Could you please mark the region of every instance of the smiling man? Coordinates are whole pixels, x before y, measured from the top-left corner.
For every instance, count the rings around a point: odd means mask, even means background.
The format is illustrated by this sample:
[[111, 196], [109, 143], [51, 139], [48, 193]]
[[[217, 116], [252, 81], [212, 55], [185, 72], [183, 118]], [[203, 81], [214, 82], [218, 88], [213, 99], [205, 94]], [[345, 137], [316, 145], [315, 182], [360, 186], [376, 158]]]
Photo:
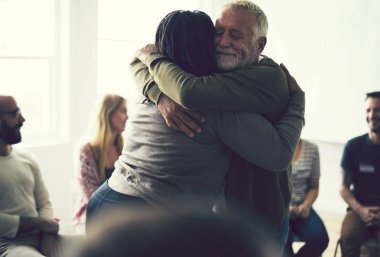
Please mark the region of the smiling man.
[[[273, 123], [279, 120], [289, 102], [289, 93], [280, 66], [271, 59], [261, 54], [265, 47], [267, 40], [268, 21], [264, 12], [259, 6], [252, 2], [244, 0], [227, 2], [215, 24], [215, 31], [214, 38], [216, 59], [219, 72], [210, 76], [199, 77], [186, 72], [174, 64], [172, 60], [165, 58], [154, 45], [149, 45], [137, 51], [136, 56], [141, 62], [136, 62], [131, 65], [131, 69], [141, 93], [156, 104], [169, 127], [183, 132], [192, 138], [204, 128], [191, 119], [200, 115], [190, 110], [219, 110], [251, 112], [260, 114]], [[286, 241], [288, 230], [289, 205], [291, 193], [288, 174], [290, 169], [275, 173], [265, 168], [264, 163], [251, 162], [234, 153], [225, 183], [225, 195], [227, 210], [249, 221], [261, 220], [265, 223], [277, 241], [281, 252]]]
[[[369, 132], [361, 136], [352, 139], [346, 144], [341, 163], [343, 179], [340, 191], [342, 197], [349, 207], [342, 224], [341, 235], [341, 241], [342, 257], [355, 257], [360, 255], [360, 251], [361, 245], [368, 236], [375, 235], [380, 246], [380, 146], [380, 91], [376, 92], [368, 93], [365, 101], [366, 115], [366, 120], [369, 128]], [[349, 189], [353, 186], [353, 190]]]
[[14, 98], [10, 96], [4, 96], [0, 95], [0, 199], [0, 257], [29, 257], [52, 256], [57, 252], [57, 235], [59, 227], [57, 219], [52, 218], [53, 211], [47, 190], [42, 179], [38, 163], [30, 153], [24, 150], [13, 148], [12, 145], [21, 142], [21, 134], [20, 130], [25, 120]]

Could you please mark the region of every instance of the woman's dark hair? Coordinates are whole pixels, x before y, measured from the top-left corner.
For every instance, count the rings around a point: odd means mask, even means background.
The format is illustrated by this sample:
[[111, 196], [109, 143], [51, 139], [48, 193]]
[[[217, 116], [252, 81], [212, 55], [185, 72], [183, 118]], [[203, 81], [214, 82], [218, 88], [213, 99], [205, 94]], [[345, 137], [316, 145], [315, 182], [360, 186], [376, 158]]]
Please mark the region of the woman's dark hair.
[[187, 72], [194, 74], [198, 76], [205, 75], [209, 75], [215, 73], [217, 69], [215, 57], [214, 32], [213, 22], [209, 16], [203, 12], [199, 11], [186, 11], [178, 10], [167, 14], [158, 26], [155, 39], [155, 44], [158, 50], [171, 61], [178, 65]]

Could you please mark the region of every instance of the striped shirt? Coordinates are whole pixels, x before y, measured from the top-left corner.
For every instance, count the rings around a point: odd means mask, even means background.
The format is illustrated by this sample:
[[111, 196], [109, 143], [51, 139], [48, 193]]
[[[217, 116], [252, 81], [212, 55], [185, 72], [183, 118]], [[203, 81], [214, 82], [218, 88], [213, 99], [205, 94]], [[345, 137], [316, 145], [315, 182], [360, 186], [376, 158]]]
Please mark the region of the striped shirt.
[[318, 146], [306, 140], [302, 140], [301, 153], [300, 157], [297, 161], [293, 162], [292, 174], [290, 179], [293, 190], [292, 194], [291, 205], [294, 206], [303, 203], [309, 190], [310, 185], [311, 181], [320, 179], [320, 164]]

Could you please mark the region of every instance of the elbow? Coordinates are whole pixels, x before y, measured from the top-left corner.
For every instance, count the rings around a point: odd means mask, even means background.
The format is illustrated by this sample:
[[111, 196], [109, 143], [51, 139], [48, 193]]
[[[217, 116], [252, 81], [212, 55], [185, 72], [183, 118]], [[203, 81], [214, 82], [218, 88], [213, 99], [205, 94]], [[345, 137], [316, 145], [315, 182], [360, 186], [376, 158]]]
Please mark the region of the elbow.
[[341, 185], [339, 191], [340, 194], [343, 199], [346, 194], [347, 188], [345, 185]]
[[278, 154], [279, 155], [272, 155], [277, 157], [275, 158], [273, 158], [267, 161], [265, 165], [263, 165], [264, 168], [272, 172], [281, 172], [289, 169], [291, 165], [292, 157], [292, 155], [288, 156], [286, 156]]
[[290, 168], [291, 160], [287, 161], [281, 160], [276, 161], [268, 162], [269, 165], [268, 165], [264, 168], [270, 171], [275, 172], [275, 173], [284, 171]]

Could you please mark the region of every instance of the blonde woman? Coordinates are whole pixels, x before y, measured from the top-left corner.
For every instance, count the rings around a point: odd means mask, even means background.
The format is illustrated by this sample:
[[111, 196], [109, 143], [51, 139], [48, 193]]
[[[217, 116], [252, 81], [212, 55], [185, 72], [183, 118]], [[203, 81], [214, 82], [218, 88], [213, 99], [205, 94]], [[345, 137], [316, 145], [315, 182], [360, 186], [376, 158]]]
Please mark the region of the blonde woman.
[[114, 164], [121, 153], [124, 141], [122, 136], [128, 116], [127, 113], [126, 100], [121, 96], [113, 94], [109, 94], [104, 96], [101, 102], [97, 117], [95, 134], [90, 141], [81, 146], [79, 154], [79, 165], [77, 173], [77, 179], [79, 183], [80, 191], [77, 196], [74, 213], [74, 226], [75, 232], [80, 233], [84, 232], [84, 227], [88, 200], [100, 185], [110, 177], [114, 169]]

